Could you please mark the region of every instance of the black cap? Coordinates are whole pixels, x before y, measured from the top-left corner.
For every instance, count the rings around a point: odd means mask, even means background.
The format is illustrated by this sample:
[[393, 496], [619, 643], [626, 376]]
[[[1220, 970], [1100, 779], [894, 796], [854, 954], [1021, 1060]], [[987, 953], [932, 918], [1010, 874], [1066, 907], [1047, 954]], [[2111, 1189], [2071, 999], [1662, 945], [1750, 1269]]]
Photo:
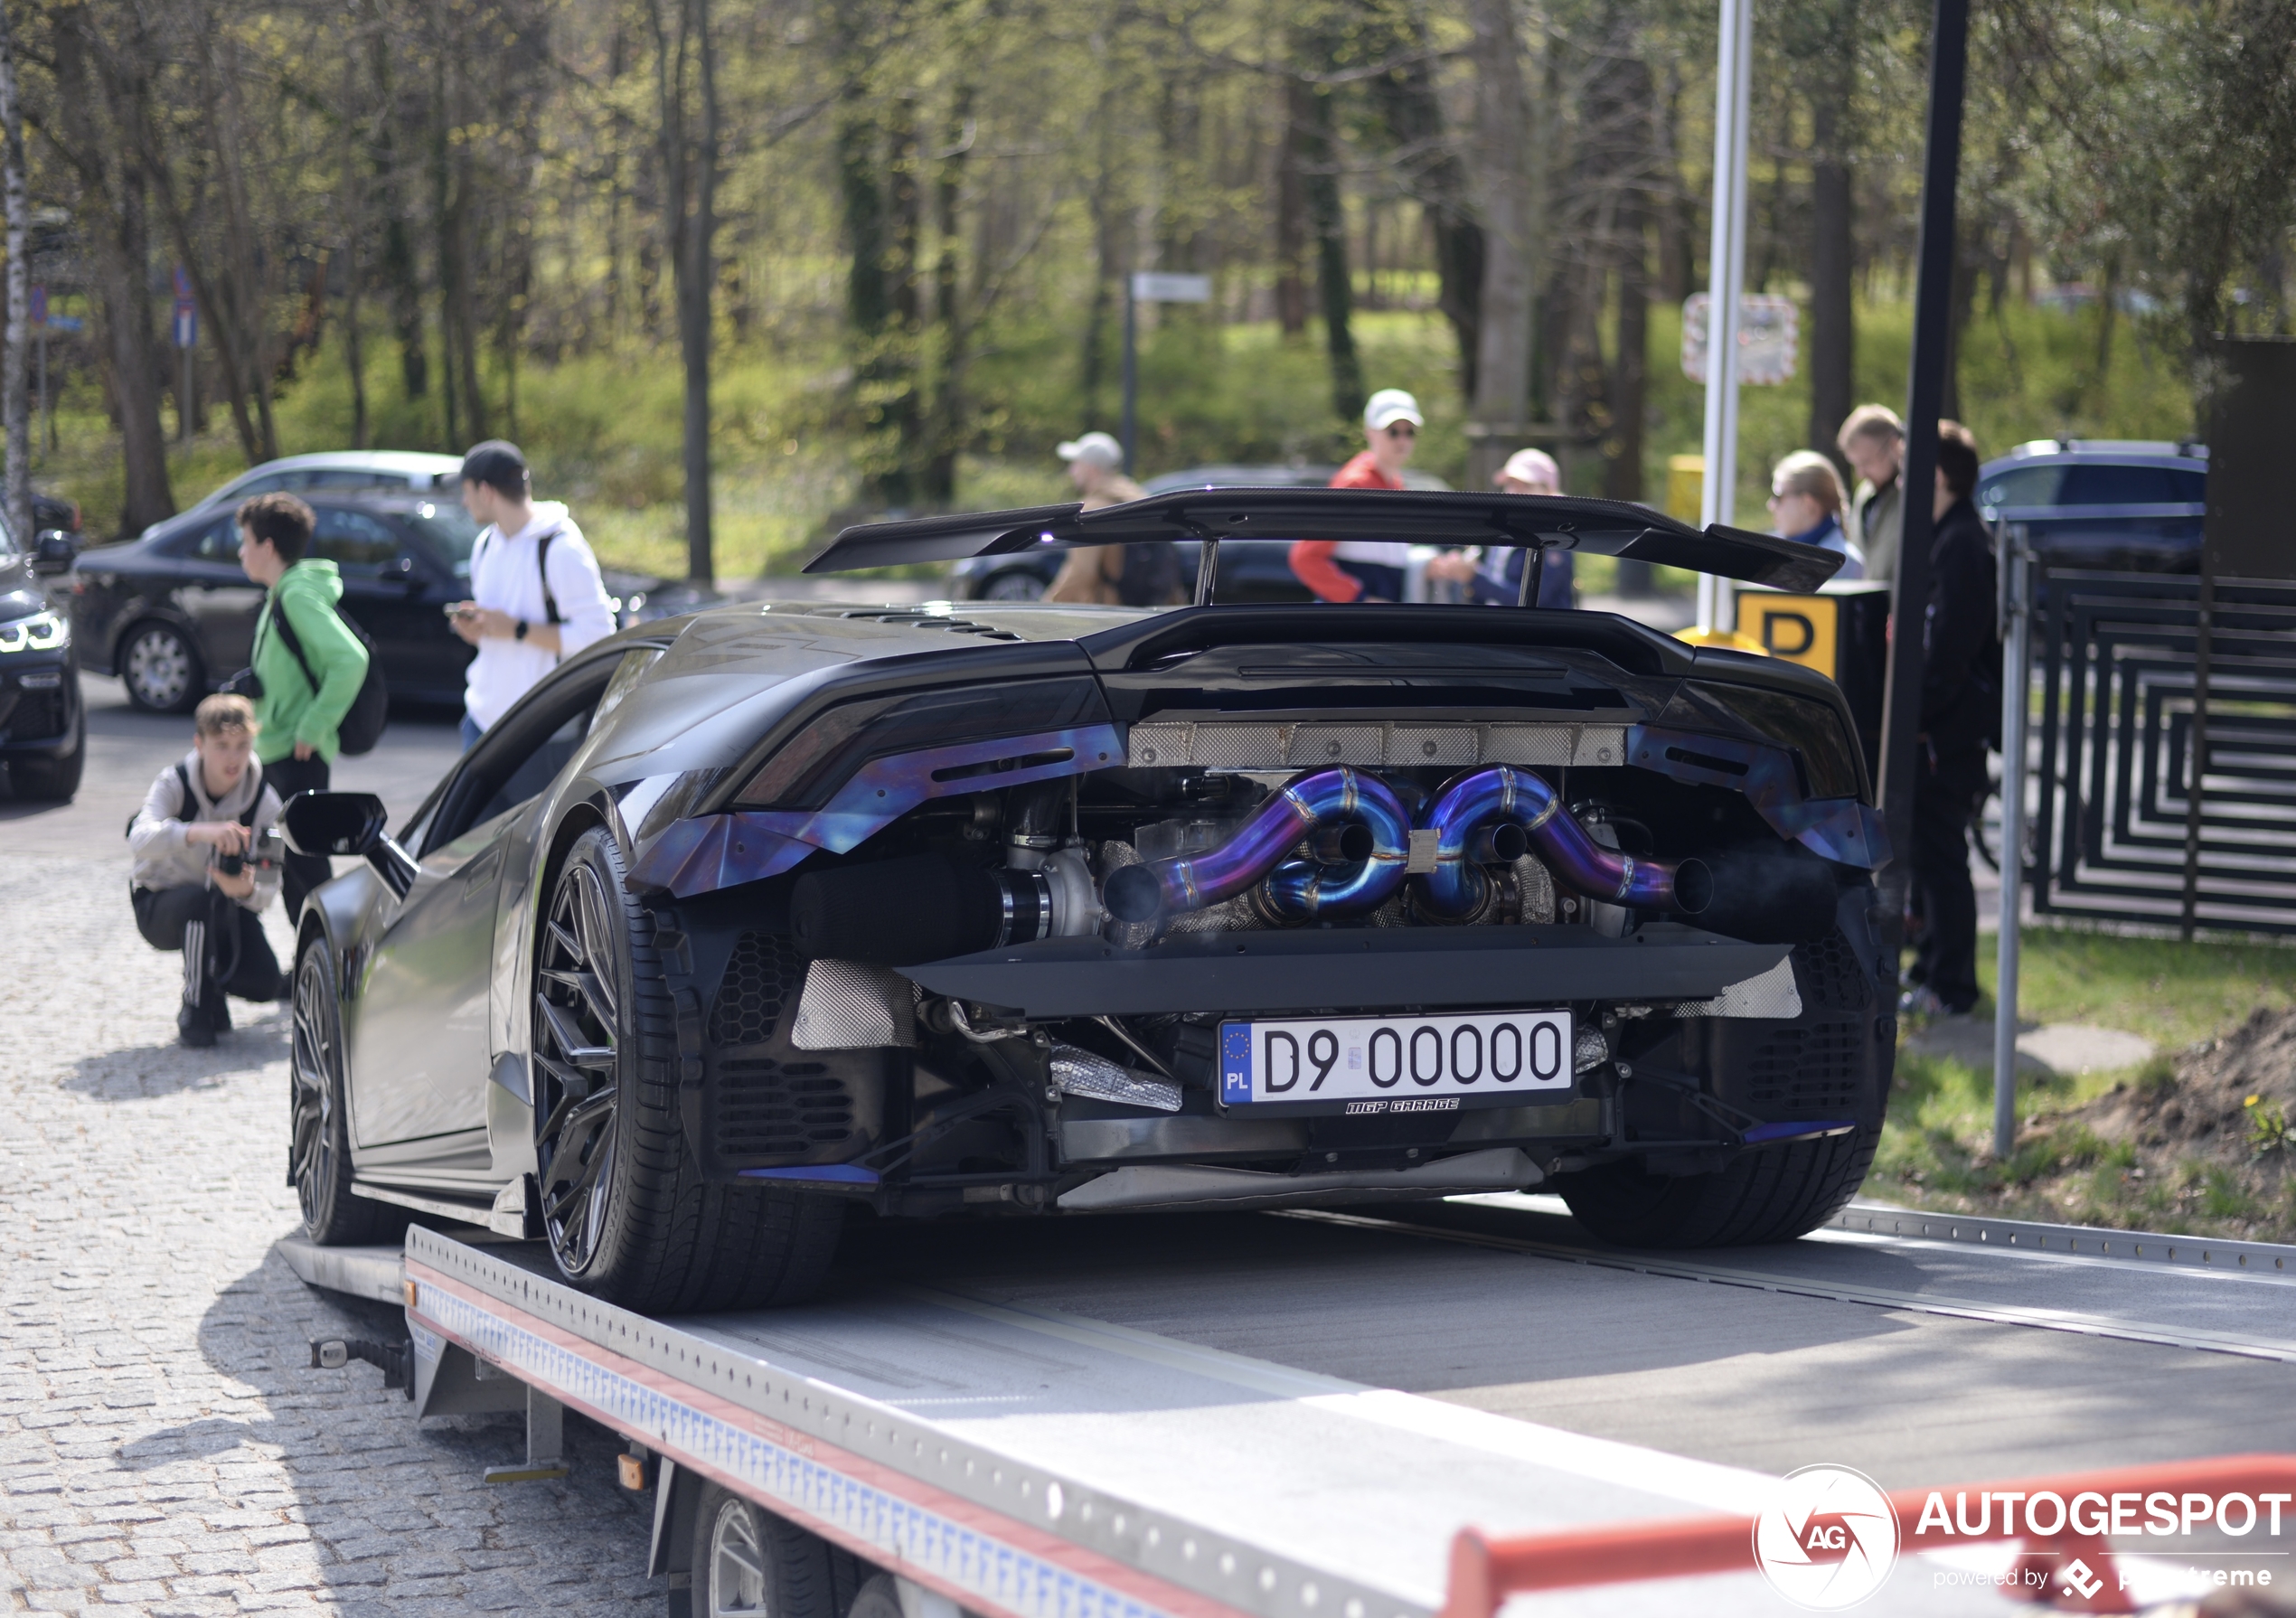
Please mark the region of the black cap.
[[462, 482], [485, 484], [508, 496], [518, 497], [526, 494], [531, 476], [525, 457], [517, 447], [504, 440], [489, 440], [474, 446], [466, 453], [460, 473]]

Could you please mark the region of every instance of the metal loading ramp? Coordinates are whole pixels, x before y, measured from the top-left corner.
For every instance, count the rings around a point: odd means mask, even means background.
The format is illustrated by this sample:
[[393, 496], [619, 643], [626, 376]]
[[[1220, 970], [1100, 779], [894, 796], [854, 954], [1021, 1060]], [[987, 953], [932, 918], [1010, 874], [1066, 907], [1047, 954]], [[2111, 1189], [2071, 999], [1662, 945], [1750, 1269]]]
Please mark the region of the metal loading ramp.
[[[664, 1322], [605, 1305], [537, 1272], [541, 1253], [512, 1245], [472, 1246], [419, 1228], [409, 1232], [405, 1261], [420, 1397], [473, 1369], [465, 1353], [972, 1612], [1011, 1618], [1428, 1618], [1443, 1605], [1453, 1537], [1466, 1524], [1507, 1535], [1746, 1509], [1773, 1480], [1762, 1474], [1377, 1388], [1032, 1305], [1012, 1306], [917, 1285], [878, 1284], [808, 1308]], [[1774, 1613], [1780, 1599], [1750, 1573], [1547, 1594], [1517, 1603], [1538, 1613]], [[1900, 1577], [1863, 1610], [1880, 1613], [1993, 1610], [1998, 1596]]]

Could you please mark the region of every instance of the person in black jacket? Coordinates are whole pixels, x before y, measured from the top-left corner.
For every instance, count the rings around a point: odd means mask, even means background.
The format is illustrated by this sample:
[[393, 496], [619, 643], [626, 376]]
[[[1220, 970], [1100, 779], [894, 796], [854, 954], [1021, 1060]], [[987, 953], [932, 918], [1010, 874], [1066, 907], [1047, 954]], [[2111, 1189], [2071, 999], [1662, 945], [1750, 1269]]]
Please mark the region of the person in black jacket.
[[1915, 791], [1912, 878], [1922, 924], [1904, 1011], [1928, 1015], [1961, 1015], [1972, 1010], [1980, 994], [1976, 973], [1976, 902], [1969, 868], [1968, 829], [1988, 787], [1987, 751], [1998, 736], [2000, 710], [2001, 650], [1996, 629], [1995, 564], [1986, 530], [1971, 501], [1981, 463], [1975, 439], [1960, 423], [1942, 420], [1936, 470], [1931, 591], [1924, 623], [1924, 657], [1918, 759]]

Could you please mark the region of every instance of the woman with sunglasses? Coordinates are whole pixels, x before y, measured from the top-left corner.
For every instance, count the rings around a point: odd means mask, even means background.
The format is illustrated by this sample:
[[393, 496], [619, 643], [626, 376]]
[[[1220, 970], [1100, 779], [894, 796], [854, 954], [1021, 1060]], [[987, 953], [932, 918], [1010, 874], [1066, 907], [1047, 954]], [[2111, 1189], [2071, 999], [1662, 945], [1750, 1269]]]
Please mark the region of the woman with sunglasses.
[[1843, 485], [1832, 463], [1826, 456], [1811, 450], [1797, 450], [1780, 460], [1774, 470], [1768, 505], [1776, 533], [1799, 542], [1820, 546], [1845, 556], [1846, 560], [1836, 578], [1846, 580], [1863, 579], [1865, 572], [1865, 554], [1846, 534], [1840, 521], [1844, 503]]
[[[1395, 602], [1403, 599], [1409, 547], [1399, 542], [1301, 541], [1290, 547], [1289, 562], [1293, 572], [1320, 600], [1339, 603]], [[1329, 487], [1399, 491], [1407, 487], [1402, 472], [1416, 447], [1416, 433], [1424, 424], [1414, 397], [1403, 390], [1388, 389], [1375, 392], [1367, 402], [1364, 418], [1367, 448], [1349, 460], [1331, 480]]]

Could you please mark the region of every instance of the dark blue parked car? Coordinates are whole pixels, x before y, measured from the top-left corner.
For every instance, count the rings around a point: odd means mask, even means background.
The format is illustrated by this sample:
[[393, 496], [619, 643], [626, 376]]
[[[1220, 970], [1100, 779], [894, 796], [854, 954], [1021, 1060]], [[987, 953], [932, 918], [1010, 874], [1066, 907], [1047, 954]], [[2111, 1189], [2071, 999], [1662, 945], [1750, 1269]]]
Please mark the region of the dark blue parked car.
[[2040, 559], [2049, 567], [2123, 571], [2197, 572], [2205, 516], [2207, 451], [2199, 445], [2149, 441], [2049, 439], [2022, 444], [1981, 468], [1976, 500], [1984, 519], [2022, 524]]

